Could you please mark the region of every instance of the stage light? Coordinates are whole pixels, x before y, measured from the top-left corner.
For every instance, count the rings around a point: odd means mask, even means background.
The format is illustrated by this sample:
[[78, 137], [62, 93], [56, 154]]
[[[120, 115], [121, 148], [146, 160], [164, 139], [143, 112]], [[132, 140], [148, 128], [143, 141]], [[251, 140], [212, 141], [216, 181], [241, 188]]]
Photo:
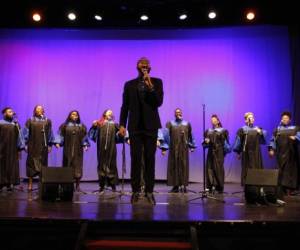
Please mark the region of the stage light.
[[38, 13], [34, 13], [32, 16], [33, 21], [37, 22], [41, 21], [41, 15]]
[[77, 18], [76, 17], [75, 13], [72, 12], [68, 14], [68, 19], [72, 21], [73, 21]]
[[216, 17], [217, 16], [215, 11], [210, 11], [208, 15], [209, 19], [215, 19]]
[[94, 17], [97, 21], [101, 21], [102, 20], [102, 16], [98, 15], [95, 15]]
[[251, 21], [255, 19], [255, 13], [251, 11], [249, 12], [247, 12], [246, 16], [247, 20]]
[[179, 17], [180, 20], [184, 20], [187, 19], [187, 14], [181, 14]]
[[146, 21], [150, 18], [146, 15], [141, 15], [140, 19], [143, 21]]

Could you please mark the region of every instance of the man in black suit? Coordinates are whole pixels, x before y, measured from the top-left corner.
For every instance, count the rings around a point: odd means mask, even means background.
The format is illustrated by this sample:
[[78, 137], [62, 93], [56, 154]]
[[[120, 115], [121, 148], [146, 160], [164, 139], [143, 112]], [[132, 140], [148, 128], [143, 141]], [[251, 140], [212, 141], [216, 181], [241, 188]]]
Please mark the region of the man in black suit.
[[119, 134], [125, 137], [126, 129], [128, 129], [130, 142], [131, 162], [131, 184], [133, 193], [131, 199], [132, 204], [137, 202], [139, 197], [141, 178], [142, 152], [144, 152], [145, 172], [145, 194], [147, 199], [151, 204], [155, 205], [155, 199], [153, 193], [155, 174], [155, 157], [157, 138], [158, 129], [161, 128], [161, 124], [158, 109], [163, 104], [163, 85], [161, 79], [150, 77], [149, 73], [151, 69], [149, 60], [143, 56], [137, 63], [138, 77], [125, 83], [123, 95], [123, 99], [120, 116], [120, 129]]

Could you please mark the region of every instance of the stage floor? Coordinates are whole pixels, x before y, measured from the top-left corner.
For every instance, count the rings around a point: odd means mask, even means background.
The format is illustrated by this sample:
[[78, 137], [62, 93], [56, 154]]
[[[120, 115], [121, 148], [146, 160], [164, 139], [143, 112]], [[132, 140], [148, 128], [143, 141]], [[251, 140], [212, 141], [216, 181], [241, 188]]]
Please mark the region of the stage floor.
[[[124, 189], [125, 195], [120, 196], [118, 192], [114, 193], [107, 189], [104, 194], [92, 193], [99, 188], [97, 183], [91, 183], [87, 182], [81, 184], [81, 189], [87, 193], [74, 193], [73, 202], [64, 202], [60, 201], [54, 202], [42, 201], [38, 199], [38, 191], [28, 193], [26, 190], [26, 183], [21, 183], [25, 191], [18, 191], [8, 192], [4, 189], [0, 194], [0, 219], [56, 219], [79, 220], [102, 221], [148, 221], [181, 222], [295, 222], [300, 223], [300, 196], [288, 196], [284, 197], [285, 204], [281, 206], [272, 205], [268, 206], [262, 205], [258, 206], [245, 204], [243, 192], [235, 194], [232, 192], [237, 192], [242, 190], [239, 184], [226, 184], [225, 188], [226, 194], [218, 194], [214, 196], [219, 200], [207, 198], [201, 199], [201, 194], [190, 192], [187, 193], [169, 194], [170, 187], [160, 183], [155, 185], [155, 197], [157, 202], [157, 206], [150, 205], [144, 197], [135, 205], [130, 205], [130, 185], [126, 183]], [[190, 191], [198, 191], [202, 190], [202, 183], [193, 183], [188, 187]], [[193, 201], [188, 200], [199, 197], [200, 198]], [[122, 187], [118, 185], [118, 190]]]

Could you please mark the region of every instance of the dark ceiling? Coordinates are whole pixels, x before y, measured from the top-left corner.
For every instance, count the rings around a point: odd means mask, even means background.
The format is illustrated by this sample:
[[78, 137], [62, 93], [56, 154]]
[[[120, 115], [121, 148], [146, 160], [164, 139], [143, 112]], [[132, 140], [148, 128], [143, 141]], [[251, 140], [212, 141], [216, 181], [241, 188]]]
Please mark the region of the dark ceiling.
[[[212, 26], [245, 25], [250, 24], [244, 19], [245, 11], [251, 9], [256, 11], [256, 19], [251, 23], [258, 24], [270, 24], [289, 25], [296, 24], [300, 22], [299, 8], [297, 6], [297, 0], [276, 1], [266, 0], [177, 0], [76, 0], [42, 0], [38, 1], [28, 0], [3, 0], [0, 4], [0, 27], [5, 28], [49, 27], [80, 27], [84, 28], [127, 27], [193, 27]], [[42, 15], [42, 20], [39, 24], [32, 21], [32, 12], [39, 11]], [[75, 22], [70, 22], [67, 18], [68, 11], [74, 11], [78, 17]], [[207, 19], [208, 11], [212, 9], [216, 10], [218, 17], [214, 20]], [[140, 15], [144, 13], [149, 16], [149, 20], [144, 22], [139, 19]], [[179, 20], [178, 15], [184, 12], [189, 16], [186, 20]], [[99, 14], [103, 17], [103, 21], [97, 21], [93, 18], [95, 14]]]

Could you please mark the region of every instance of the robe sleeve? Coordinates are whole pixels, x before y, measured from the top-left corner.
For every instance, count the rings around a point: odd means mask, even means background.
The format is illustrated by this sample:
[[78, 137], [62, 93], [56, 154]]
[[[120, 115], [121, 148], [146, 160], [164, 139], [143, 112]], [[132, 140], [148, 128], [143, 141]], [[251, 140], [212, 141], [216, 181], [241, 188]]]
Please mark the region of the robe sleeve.
[[295, 136], [298, 143], [300, 143], [300, 127], [297, 126], [296, 129], [297, 129], [296, 136]]
[[92, 126], [89, 130], [88, 134], [88, 138], [95, 142], [97, 141], [97, 139], [99, 131], [97, 126]]
[[24, 128], [22, 129], [22, 133], [24, 140], [26, 146], [28, 144], [29, 136], [29, 132], [30, 124], [31, 120], [29, 119], [28, 119], [25, 124]]
[[23, 150], [25, 147], [25, 142], [21, 128], [19, 123], [16, 124], [18, 130], [17, 134], [18, 133], [17, 147], [19, 150]]
[[275, 152], [276, 148], [276, 138], [278, 129], [275, 129], [273, 132], [272, 136], [270, 140], [270, 142], [268, 146], [268, 150], [271, 151], [269, 150], [274, 150]]
[[117, 124], [115, 124], [115, 139], [117, 144], [120, 144], [126, 142], [128, 140], [128, 136], [126, 138], [126, 135], [128, 135], [127, 129], [126, 132], [126, 134], [125, 137], [120, 136], [119, 133], [119, 127], [121, 127]]
[[54, 137], [53, 145], [54, 144], [59, 144], [61, 146], [65, 145], [64, 144], [64, 137], [63, 133], [64, 125], [63, 123], [59, 128], [58, 132], [57, 133]]
[[55, 139], [54, 136], [52, 128], [52, 124], [51, 120], [48, 120], [48, 132], [47, 136], [48, 146], [52, 146], [54, 142]]
[[192, 128], [190, 123], [188, 123], [188, 146], [190, 149], [194, 149], [197, 148], [194, 137], [192, 132]]
[[231, 146], [229, 140], [229, 135], [228, 130], [225, 130], [224, 133], [225, 138], [224, 143], [224, 150], [225, 154], [226, 154], [230, 153], [232, 149], [231, 150]]
[[208, 134], [208, 130], [205, 130], [204, 135], [203, 134], [204, 138], [202, 144], [203, 147], [205, 148], [209, 148], [209, 143], [207, 143], [206, 144], [205, 139], [209, 139]]
[[262, 130], [262, 134], [260, 136], [260, 144], [261, 144], [265, 145], [267, 140], [267, 131], [262, 129], [263, 128], [259, 128]]
[[242, 141], [241, 136], [243, 132], [243, 129], [242, 128], [238, 130], [235, 140], [233, 148], [233, 151], [239, 154], [242, 152]]
[[158, 130], [158, 136], [157, 140], [160, 142], [159, 148], [164, 151], [168, 150], [169, 148], [169, 138], [168, 140], [169, 136], [168, 129], [164, 128]]
[[85, 147], [90, 147], [89, 138], [87, 133], [87, 129], [85, 125], [82, 124], [82, 131], [84, 136], [82, 140], [82, 146]]

